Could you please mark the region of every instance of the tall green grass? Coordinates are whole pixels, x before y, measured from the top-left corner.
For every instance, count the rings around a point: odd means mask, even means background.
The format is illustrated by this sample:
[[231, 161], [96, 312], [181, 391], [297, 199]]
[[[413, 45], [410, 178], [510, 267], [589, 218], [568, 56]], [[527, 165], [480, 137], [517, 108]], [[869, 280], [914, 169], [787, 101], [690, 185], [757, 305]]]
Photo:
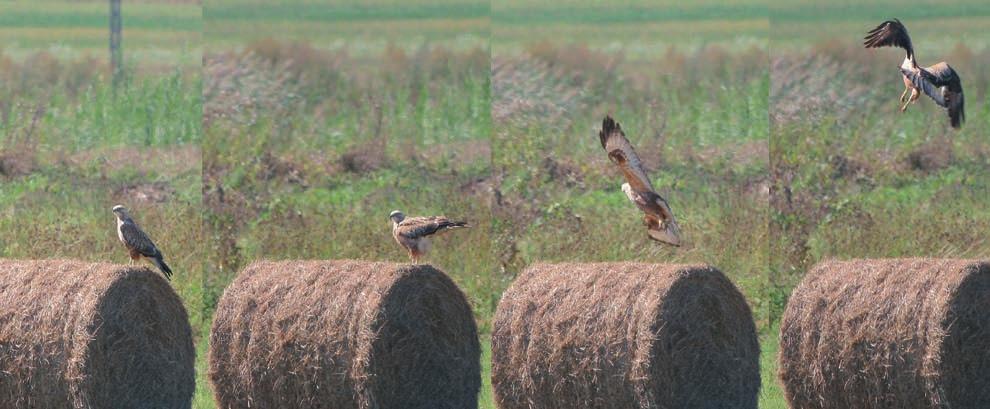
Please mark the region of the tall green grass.
[[[349, 55], [284, 43], [259, 42], [248, 46], [246, 51], [211, 54], [206, 58], [216, 66], [237, 66], [245, 76], [271, 79], [273, 86], [254, 89], [262, 109], [233, 112], [209, 121], [204, 142], [206, 222], [214, 243], [221, 247], [208, 257], [207, 271], [213, 293], [208, 297], [213, 303], [234, 273], [250, 261], [260, 259], [351, 259], [405, 261], [409, 258], [392, 239], [389, 213], [397, 208], [409, 215], [444, 215], [469, 221], [471, 227], [438, 238], [427, 261], [449, 274], [466, 293], [474, 309], [482, 335], [490, 332], [490, 320], [498, 295], [490, 280], [494, 266], [489, 235], [491, 224], [486, 192], [472, 193], [471, 185], [490, 174], [488, 55], [482, 49], [462, 52], [435, 47], [407, 50], [396, 48], [374, 59], [374, 64], [353, 66]], [[207, 75], [207, 88], [240, 83], [240, 77], [227, 76], [231, 70], [218, 69]], [[210, 107], [226, 93], [210, 95], [205, 103]], [[219, 105], [238, 104], [232, 100]]]
[[[990, 64], [985, 23], [990, 10], [980, 1], [861, 4], [845, 0], [823, 4], [806, 0], [781, 4], [625, 0], [606, 8], [590, 0], [551, 4], [522, 0], [488, 3], [459, 0], [340, 2], [334, 7], [307, 0], [274, 3], [219, 0], [198, 4], [125, 3], [125, 52], [132, 75], [116, 93], [105, 78], [106, 3], [53, 1], [0, 3], [0, 36], [9, 40], [0, 51], [0, 157], [9, 173], [0, 177], [0, 257], [66, 257], [125, 263], [108, 208], [125, 203], [160, 246], [176, 272], [173, 283], [190, 312], [198, 345], [196, 408], [214, 407], [205, 376], [208, 329], [213, 310], [226, 285], [245, 264], [261, 258], [348, 258], [405, 261], [406, 256], [391, 239], [388, 212], [398, 208], [412, 215], [442, 214], [471, 221], [474, 227], [439, 238], [429, 261], [451, 275], [471, 299], [484, 340], [482, 408], [494, 408], [490, 383], [490, 325], [501, 291], [532, 261], [625, 260], [710, 263], [722, 269], [746, 294], [762, 332], [762, 408], [786, 408], [775, 374], [778, 320], [791, 289], [811, 265], [824, 258], [915, 256], [988, 257], [990, 242], [979, 233], [990, 230], [987, 207], [990, 146], [980, 131], [990, 125], [990, 79], [980, 67]], [[901, 58], [897, 50], [860, 51], [861, 34], [887, 17], [900, 17], [910, 29], [923, 64], [947, 59], [962, 76], [967, 98], [967, 124], [961, 132], [946, 130], [944, 113], [924, 98], [902, 115], [895, 110], [901, 84], [891, 69]], [[649, 167], [654, 183], [669, 201], [684, 230], [687, 245], [675, 251], [648, 241], [636, 211], [617, 189], [622, 179], [604, 156], [594, 133], [605, 113], [617, 118]], [[140, 192], [149, 190], [164, 201], [139, 199]], [[214, 90], [245, 90], [239, 97]]]
[[[772, 6], [772, 61], [770, 158], [774, 194], [771, 198], [770, 273], [768, 292], [771, 322], [777, 325], [791, 291], [811, 266], [826, 258], [929, 257], [987, 257], [990, 253], [990, 242], [978, 232], [990, 230], [990, 217], [985, 198], [990, 197], [988, 144], [983, 131], [990, 122], [987, 100], [989, 79], [980, 67], [988, 63], [985, 24], [989, 15], [985, 3], [965, 0], [950, 3], [914, 2], [910, 5], [889, 1], [870, 3], [843, 1], [825, 3], [793, 2]], [[903, 57], [901, 49], [863, 50], [861, 42], [865, 33], [887, 18], [899, 17], [908, 27], [921, 65], [947, 60], [962, 76], [967, 101], [967, 122], [961, 131], [949, 130], [947, 113], [925, 96], [900, 114], [897, 99], [904, 87], [895, 69]]]
[[204, 307], [203, 264], [208, 249], [203, 240], [201, 147], [200, 75], [175, 71], [162, 75], [136, 75], [115, 89], [99, 72], [87, 68], [88, 64], [63, 61], [46, 65], [12, 63], [4, 66], [0, 78], [20, 78], [20, 82], [0, 82], [0, 170], [0, 258], [65, 258], [114, 263], [131, 262], [117, 236], [115, 220], [110, 210], [116, 203], [130, 207], [132, 215], [157, 244], [175, 273], [171, 283], [187, 307], [197, 343], [204, 346], [211, 311]]

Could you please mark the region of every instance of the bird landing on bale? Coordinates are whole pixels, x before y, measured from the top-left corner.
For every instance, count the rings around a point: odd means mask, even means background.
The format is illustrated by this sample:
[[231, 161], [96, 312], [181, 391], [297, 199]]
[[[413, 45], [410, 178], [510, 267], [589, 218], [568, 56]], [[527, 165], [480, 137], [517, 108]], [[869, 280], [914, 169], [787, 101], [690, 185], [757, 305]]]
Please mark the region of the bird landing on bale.
[[443, 216], [415, 217], [407, 217], [400, 210], [393, 210], [389, 217], [393, 224], [393, 236], [397, 243], [406, 249], [413, 263], [419, 263], [420, 258], [428, 252], [431, 246], [429, 236], [453, 229], [471, 227], [464, 221], [453, 221]]
[[965, 119], [963, 92], [959, 76], [945, 61], [928, 67], [921, 67], [917, 64], [911, 40], [905, 27], [897, 18], [882, 23], [868, 33], [863, 44], [867, 48], [874, 48], [891, 46], [904, 49], [906, 53], [905, 58], [899, 67], [905, 87], [900, 99], [903, 104], [900, 109], [902, 113], [907, 109], [908, 105], [915, 102], [922, 92], [929, 96], [940, 106], [946, 109], [950, 118], [950, 123], [953, 128], [960, 128]]

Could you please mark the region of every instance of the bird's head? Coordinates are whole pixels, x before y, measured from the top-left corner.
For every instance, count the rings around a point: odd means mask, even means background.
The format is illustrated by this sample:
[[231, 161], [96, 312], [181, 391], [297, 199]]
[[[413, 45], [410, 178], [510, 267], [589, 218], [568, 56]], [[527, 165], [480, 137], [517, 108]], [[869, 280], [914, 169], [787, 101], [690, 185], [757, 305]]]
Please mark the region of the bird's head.
[[393, 222], [394, 223], [399, 223], [403, 221], [405, 217], [405, 216], [402, 212], [398, 210], [395, 210], [390, 213], [389, 217]]
[[127, 210], [124, 206], [120, 205], [115, 205], [112, 209], [113, 214], [119, 218], [123, 219], [129, 217], [127, 211]]

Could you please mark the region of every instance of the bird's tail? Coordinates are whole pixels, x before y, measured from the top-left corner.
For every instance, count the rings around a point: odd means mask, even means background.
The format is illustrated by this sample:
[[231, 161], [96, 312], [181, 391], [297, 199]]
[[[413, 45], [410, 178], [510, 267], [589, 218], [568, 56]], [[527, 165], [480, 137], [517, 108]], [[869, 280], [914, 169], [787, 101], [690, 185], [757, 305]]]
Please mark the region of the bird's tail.
[[650, 226], [648, 228], [648, 233], [651, 238], [657, 241], [677, 247], [681, 247], [681, 238], [680, 229], [676, 221], [672, 218], [671, 218], [665, 222], [663, 222], [658, 220], [656, 225]]
[[444, 223], [439, 226], [444, 230], [448, 229], [459, 228], [467, 228], [471, 226], [465, 221], [449, 221]]
[[951, 106], [949, 111], [950, 117], [951, 126], [956, 129], [959, 129], [965, 121], [965, 115], [963, 94], [959, 92], [958, 97], [958, 110], [953, 110]]
[[166, 264], [161, 256], [151, 259], [152, 261], [158, 268], [162, 272], [166, 279], [170, 280], [172, 275], [172, 271], [168, 265]]

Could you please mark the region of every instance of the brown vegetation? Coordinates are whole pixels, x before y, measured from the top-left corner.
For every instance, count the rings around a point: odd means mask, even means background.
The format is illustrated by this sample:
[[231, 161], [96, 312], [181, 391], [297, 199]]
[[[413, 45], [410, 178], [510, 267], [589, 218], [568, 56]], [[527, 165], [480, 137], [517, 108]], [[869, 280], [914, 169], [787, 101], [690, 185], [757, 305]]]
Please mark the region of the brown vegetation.
[[697, 407], [756, 408], [760, 384], [758, 340], [751, 312], [743, 296], [721, 272], [708, 266], [622, 263], [574, 263], [566, 264], [536, 264], [525, 270], [503, 295], [496, 314], [493, 333], [493, 385], [499, 408], [676, 408]]
[[803, 409], [876, 408], [928, 409], [945, 408], [990, 408], [990, 313], [990, 262], [943, 259], [882, 259], [878, 260], [826, 261], [813, 268], [792, 294], [782, 321], [780, 340], [780, 375], [790, 407]]
[[219, 407], [363, 408], [459, 409], [476, 407], [480, 383], [480, 347], [474, 318], [465, 296], [446, 275], [430, 266], [356, 261], [288, 261], [280, 262], [256, 262], [248, 266], [226, 290], [219, 303], [211, 332], [209, 376]]
[[38, 261], [0, 260], [0, 402], [4, 408], [77, 408], [144, 407], [190, 408], [194, 389], [194, 349], [187, 314], [179, 298], [161, 275], [146, 268], [62, 260]]

